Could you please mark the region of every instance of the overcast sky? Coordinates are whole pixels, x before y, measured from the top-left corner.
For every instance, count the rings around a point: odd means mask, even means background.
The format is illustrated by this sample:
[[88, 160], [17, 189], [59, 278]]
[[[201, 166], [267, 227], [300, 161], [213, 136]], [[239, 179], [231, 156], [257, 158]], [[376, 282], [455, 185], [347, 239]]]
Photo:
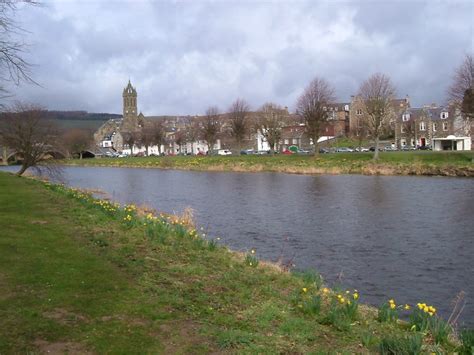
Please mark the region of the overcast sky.
[[146, 115], [202, 114], [208, 106], [215, 105], [225, 111], [237, 96], [246, 99], [254, 109], [269, 101], [294, 109], [296, 99], [314, 76], [322, 76], [333, 84], [340, 102], [349, 101], [363, 80], [375, 72], [383, 72], [391, 77], [401, 98], [410, 95], [412, 107], [432, 102], [443, 103], [454, 70], [474, 48], [474, 1], [187, 1], [45, 1], [44, 6], [19, 8], [17, 19], [29, 33], [23, 38], [31, 45], [27, 60], [34, 64], [33, 77], [42, 86], [24, 85], [12, 89], [16, 98], [40, 104], [51, 109], [122, 113], [122, 90], [130, 78], [138, 93], [138, 108]]

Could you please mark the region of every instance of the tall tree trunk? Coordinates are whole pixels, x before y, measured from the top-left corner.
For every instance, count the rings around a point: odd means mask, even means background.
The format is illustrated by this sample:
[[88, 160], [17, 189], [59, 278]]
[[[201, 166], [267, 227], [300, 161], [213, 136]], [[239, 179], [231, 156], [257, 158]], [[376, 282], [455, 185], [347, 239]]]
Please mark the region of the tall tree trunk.
[[80, 151], [80, 160], [84, 159], [83, 158], [83, 153], [84, 152]]
[[28, 166], [26, 163], [23, 163], [21, 169], [15, 174], [18, 176], [20, 176], [27, 170]]
[[318, 144], [319, 137], [315, 137], [313, 138], [314, 146], [314, 157], [319, 157], [319, 142]]
[[4, 165], [8, 165], [8, 157], [7, 148], [5, 145], [3, 148], [3, 163]]
[[377, 161], [379, 158], [379, 138], [380, 137], [376, 136], [375, 141], [375, 150], [373, 158], [373, 160]]

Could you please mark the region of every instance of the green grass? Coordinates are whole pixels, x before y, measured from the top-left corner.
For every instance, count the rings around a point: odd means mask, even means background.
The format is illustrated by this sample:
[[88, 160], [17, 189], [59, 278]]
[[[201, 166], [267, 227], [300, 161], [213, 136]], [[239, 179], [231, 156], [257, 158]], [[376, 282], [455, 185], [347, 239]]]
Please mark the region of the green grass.
[[[363, 305], [348, 316], [346, 305], [341, 303], [335, 292], [322, 287], [320, 278], [311, 273], [296, 275], [282, 271], [260, 260], [258, 264], [250, 266], [246, 255], [258, 260], [255, 254], [237, 254], [216, 243], [204, 240], [182, 217], [145, 215], [131, 206], [119, 208], [111, 203], [95, 200], [79, 191], [0, 173], [0, 353], [55, 352], [144, 353], [325, 353], [332, 352], [347, 353], [377, 351], [383, 339], [402, 339], [413, 333], [402, 323], [381, 323], [376, 320], [376, 311]], [[423, 337], [423, 349], [430, 352], [435, 346], [446, 352], [453, 352], [455, 344], [448, 342], [437, 346], [429, 335]], [[333, 324], [328, 319], [329, 314], [334, 314]], [[344, 293], [346, 300], [353, 295]]]
[[343, 173], [395, 175], [435, 175], [458, 176], [474, 176], [474, 152], [446, 152], [412, 151], [410, 152], [381, 152], [379, 162], [375, 163], [372, 159], [372, 153], [346, 153], [320, 154], [319, 158], [303, 155], [291, 155], [261, 156], [257, 155], [239, 156], [187, 156], [165, 157], [141, 157], [68, 160], [66, 164], [74, 165], [153, 168], [218, 171], [243, 171], [256, 172], [260, 171], [298, 173], [330, 173], [334, 174]]

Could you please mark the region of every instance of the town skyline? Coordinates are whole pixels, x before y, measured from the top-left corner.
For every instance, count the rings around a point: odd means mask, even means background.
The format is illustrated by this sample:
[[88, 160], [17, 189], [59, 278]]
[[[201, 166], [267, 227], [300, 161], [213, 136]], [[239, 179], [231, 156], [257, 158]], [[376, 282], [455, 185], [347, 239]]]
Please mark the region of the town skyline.
[[26, 59], [33, 64], [32, 77], [42, 86], [26, 85], [11, 88], [13, 99], [37, 103], [51, 110], [85, 110], [89, 112], [120, 113], [121, 104], [115, 93], [130, 79], [140, 92], [140, 109], [146, 115], [202, 115], [208, 106], [216, 105], [224, 112], [237, 96], [247, 100], [253, 109], [257, 109], [266, 102], [275, 102], [294, 111], [296, 99], [314, 76], [324, 76], [335, 88], [339, 103], [349, 101], [366, 78], [376, 72], [382, 72], [391, 77], [397, 89], [397, 98], [409, 95], [413, 106], [420, 107], [434, 102], [443, 106], [455, 70], [466, 54], [472, 52], [474, 40], [472, 18], [474, 7], [472, 2], [417, 2], [406, 12], [406, 1], [375, 4], [366, 2], [330, 3], [283, 2], [273, 3], [160, 3], [141, 1], [135, 6], [126, 1], [114, 2], [114, 11], [110, 10], [110, 3], [97, 1], [79, 3], [51, 1], [42, 6], [21, 8], [20, 24], [27, 32], [24, 39], [31, 47]]

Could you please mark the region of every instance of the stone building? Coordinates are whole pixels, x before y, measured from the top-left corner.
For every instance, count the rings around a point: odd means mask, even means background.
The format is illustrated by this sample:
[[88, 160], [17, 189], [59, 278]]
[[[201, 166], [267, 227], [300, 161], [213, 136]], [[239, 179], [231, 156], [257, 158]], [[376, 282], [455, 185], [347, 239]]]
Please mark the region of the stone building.
[[395, 130], [395, 136], [396, 144], [399, 149], [406, 147], [433, 147], [433, 139], [444, 140], [449, 137], [469, 137], [469, 132], [459, 110], [451, 106], [443, 106], [439, 107], [435, 104], [427, 105], [421, 108], [408, 108], [401, 113], [397, 118]]
[[[346, 135], [352, 137], [357, 138], [360, 136], [368, 137], [368, 134], [363, 123], [366, 118], [366, 115], [364, 111], [364, 104], [362, 100], [359, 96], [352, 96], [349, 111], [349, 128]], [[393, 136], [397, 119], [405, 111], [410, 107], [410, 100], [408, 95], [403, 99], [393, 99], [391, 102], [391, 111], [388, 124], [383, 135], [386, 136]]]

